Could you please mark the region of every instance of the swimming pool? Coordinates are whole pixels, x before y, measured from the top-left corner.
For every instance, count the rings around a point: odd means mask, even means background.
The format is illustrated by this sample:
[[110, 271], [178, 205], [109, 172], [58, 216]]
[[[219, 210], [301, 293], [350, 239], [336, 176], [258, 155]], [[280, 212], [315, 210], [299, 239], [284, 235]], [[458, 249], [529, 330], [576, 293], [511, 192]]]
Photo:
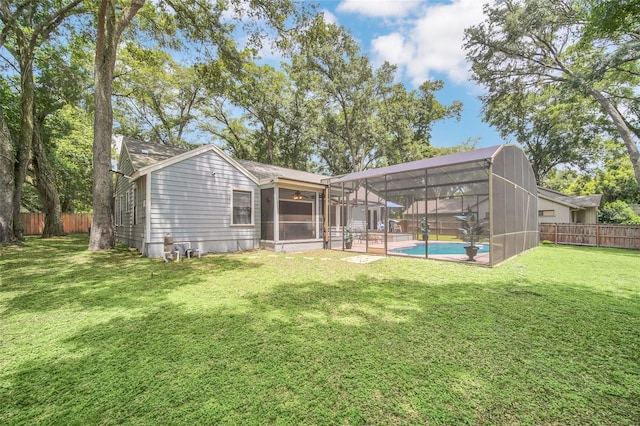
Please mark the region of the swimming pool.
[[[466, 243], [440, 242], [436, 242], [428, 244], [428, 255], [453, 255], [457, 254], [464, 255]], [[389, 250], [389, 253], [412, 255], [425, 255], [425, 242], [421, 243], [418, 243], [412, 246], [398, 248]], [[479, 248], [478, 253], [489, 253], [489, 244], [475, 244]]]

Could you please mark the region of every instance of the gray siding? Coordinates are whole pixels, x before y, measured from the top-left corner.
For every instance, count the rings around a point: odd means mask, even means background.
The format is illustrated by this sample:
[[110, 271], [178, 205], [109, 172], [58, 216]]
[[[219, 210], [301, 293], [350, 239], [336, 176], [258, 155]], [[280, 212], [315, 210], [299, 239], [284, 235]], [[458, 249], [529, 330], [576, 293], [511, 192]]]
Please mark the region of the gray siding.
[[[168, 233], [172, 234], [174, 241], [189, 241], [203, 253], [212, 252], [225, 252], [260, 248], [260, 193], [258, 185], [239, 171], [213, 151], [208, 151], [151, 173], [150, 216], [150, 228], [149, 243], [144, 254], [153, 257], [162, 256], [164, 236]], [[253, 191], [253, 225], [232, 225], [231, 202], [233, 189]]]
[[[142, 252], [144, 251], [145, 197], [146, 197], [146, 175], [133, 182], [121, 175], [117, 175], [115, 194], [115, 214], [114, 221], [115, 225], [116, 241], [137, 249]], [[128, 176], [133, 175], [133, 170], [130, 159], [124, 152], [118, 166], [118, 170]]]

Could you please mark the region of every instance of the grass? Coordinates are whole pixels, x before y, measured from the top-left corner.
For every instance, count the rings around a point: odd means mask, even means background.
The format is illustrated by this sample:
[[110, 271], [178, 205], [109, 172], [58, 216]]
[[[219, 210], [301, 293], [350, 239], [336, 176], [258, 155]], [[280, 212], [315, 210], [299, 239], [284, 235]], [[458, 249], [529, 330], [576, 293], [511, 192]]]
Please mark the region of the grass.
[[493, 269], [460, 264], [390, 257], [364, 266], [342, 261], [350, 254], [328, 251], [282, 254], [261, 251], [209, 256], [175, 264], [140, 257], [136, 252], [121, 247], [109, 253], [88, 253], [86, 235], [47, 240], [31, 237], [22, 246], [0, 247], [0, 423], [6, 425], [29, 424], [283, 424], [592, 424], [631, 425], [640, 424], [640, 252], [545, 245]]

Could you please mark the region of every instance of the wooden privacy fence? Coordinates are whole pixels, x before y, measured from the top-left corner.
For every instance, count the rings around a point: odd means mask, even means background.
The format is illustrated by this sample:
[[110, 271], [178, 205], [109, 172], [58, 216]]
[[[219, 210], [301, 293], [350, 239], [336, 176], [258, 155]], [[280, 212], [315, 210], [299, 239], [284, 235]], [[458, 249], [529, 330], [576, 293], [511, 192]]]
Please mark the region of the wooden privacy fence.
[[[67, 233], [88, 233], [88, 230], [91, 225], [92, 215], [89, 213], [75, 214], [77, 213], [63, 213], [62, 218], [64, 230]], [[44, 213], [21, 213], [21, 217], [24, 227], [24, 235], [35, 235], [43, 233], [44, 223]]]
[[640, 249], [640, 226], [628, 225], [600, 224], [580, 224], [544, 223], [539, 225], [540, 237], [541, 241], [550, 241], [557, 244], [582, 245], [605, 247]]

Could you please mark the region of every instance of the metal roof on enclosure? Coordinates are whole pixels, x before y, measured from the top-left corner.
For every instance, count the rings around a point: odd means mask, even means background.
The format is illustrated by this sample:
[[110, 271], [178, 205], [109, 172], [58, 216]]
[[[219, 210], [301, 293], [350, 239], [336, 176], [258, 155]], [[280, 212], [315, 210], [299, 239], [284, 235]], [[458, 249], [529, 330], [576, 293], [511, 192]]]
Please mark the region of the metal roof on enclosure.
[[340, 177], [328, 179], [324, 182], [331, 184], [384, 176], [390, 174], [414, 171], [424, 169], [428, 169], [482, 161], [492, 159], [495, 155], [504, 145], [498, 145], [496, 146], [484, 148], [437, 157], [424, 159], [406, 163], [351, 173]]

